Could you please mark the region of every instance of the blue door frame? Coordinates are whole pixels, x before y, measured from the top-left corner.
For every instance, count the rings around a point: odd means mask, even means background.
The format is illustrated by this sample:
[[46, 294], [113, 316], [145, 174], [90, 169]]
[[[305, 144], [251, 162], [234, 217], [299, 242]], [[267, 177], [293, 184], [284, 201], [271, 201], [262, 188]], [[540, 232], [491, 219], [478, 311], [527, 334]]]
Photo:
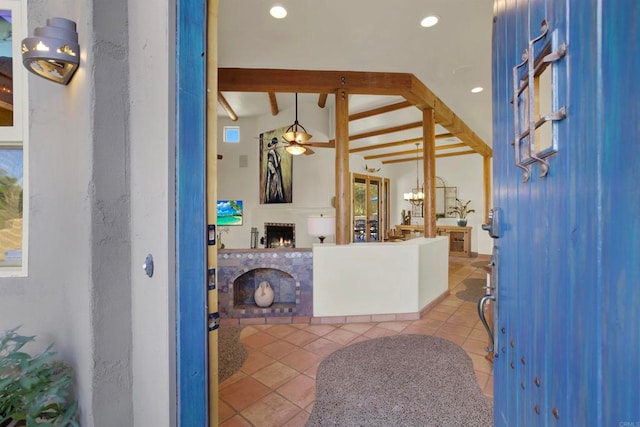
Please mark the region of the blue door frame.
[[208, 415], [206, 292], [206, 102], [206, 27], [207, 11], [206, 2], [202, 0], [176, 0], [176, 197], [176, 303], [177, 403], [178, 425], [182, 427], [201, 427], [207, 425]]
[[[495, 424], [502, 426], [556, 425], [579, 426], [640, 426], [640, 226], [639, 165], [640, 153], [640, 85], [637, 77], [640, 73], [640, 1], [568, 0], [495, 0], [493, 47], [494, 153], [494, 205], [500, 209], [502, 235], [494, 242], [500, 253], [498, 262], [497, 357], [494, 362], [494, 386]], [[513, 67], [523, 61], [522, 55], [529, 41], [540, 35], [543, 18], [556, 39], [555, 51], [562, 42], [567, 44], [566, 56], [555, 63], [556, 109], [567, 106], [567, 118], [553, 123], [558, 152], [548, 157], [549, 173], [542, 178], [542, 162], [530, 162], [531, 177], [525, 182], [522, 168], [515, 166], [513, 104], [514, 94]]]

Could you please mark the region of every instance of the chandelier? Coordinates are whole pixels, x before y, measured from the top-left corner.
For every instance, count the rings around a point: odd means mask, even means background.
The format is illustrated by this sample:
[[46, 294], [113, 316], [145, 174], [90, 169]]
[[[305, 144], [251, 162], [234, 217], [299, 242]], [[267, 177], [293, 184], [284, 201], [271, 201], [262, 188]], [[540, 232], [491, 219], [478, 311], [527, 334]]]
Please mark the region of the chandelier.
[[418, 157], [419, 152], [418, 148], [420, 143], [416, 143], [416, 187], [412, 191], [408, 193], [404, 193], [404, 200], [408, 201], [414, 206], [420, 206], [424, 201], [424, 193], [422, 189], [419, 184], [419, 155]]
[[286, 151], [293, 155], [303, 154], [307, 148], [302, 145], [309, 140], [312, 136], [306, 132], [306, 130], [298, 121], [298, 95], [296, 92], [295, 97], [295, 122], [287, 129], [283, 135], [283, 138], [290, 144], [286, 147]]

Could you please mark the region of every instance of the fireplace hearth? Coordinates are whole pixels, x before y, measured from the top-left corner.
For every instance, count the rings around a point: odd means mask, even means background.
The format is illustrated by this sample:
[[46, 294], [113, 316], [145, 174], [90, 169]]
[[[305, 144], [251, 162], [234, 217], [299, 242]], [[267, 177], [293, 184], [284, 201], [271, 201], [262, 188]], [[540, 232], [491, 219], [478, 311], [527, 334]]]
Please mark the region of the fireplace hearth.
[[296, 302], [296, 283], [291, 275], [281, 270], [274, 268], [255, 268], [241, 275], [233, 281], [234, 303], [234, 309], [252, 309], [256, 307], [254, 296], [256, 290], [262, 282], [268, 282], [274, 292], [274, 304], [277, 306], [295, 308]]

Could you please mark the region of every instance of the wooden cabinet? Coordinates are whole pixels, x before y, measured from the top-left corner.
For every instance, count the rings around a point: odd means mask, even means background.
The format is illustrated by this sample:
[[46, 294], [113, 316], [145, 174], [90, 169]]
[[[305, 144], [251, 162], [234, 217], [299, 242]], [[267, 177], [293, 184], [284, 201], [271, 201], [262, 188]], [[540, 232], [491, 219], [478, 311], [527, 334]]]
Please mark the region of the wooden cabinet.
[[450, 248], [450, 255], [465, 256], [471, 256], [471, 231], [472, 227], [446, 226], [437, 226], [437, 234], [443, 236], [449, 236]]
[[420, 236], [424, 236], [424, 227], [421, 225], [397, 225], [395, 230], [401, 233], [403, 239], [410, 239], [416, 237], [416, 234]]
[[[463, 256], [471, 256], [471, 233], [472, 227], [446, 226], [437, 226], [436, 233], [441, 236], [448, 236], [450, 243], [450, 255]], [[402, 232], [402, 239], [410, 239], [419, 236], [424, 236], [424, 227], [421, 225], [396, 225], [396, 231]]]

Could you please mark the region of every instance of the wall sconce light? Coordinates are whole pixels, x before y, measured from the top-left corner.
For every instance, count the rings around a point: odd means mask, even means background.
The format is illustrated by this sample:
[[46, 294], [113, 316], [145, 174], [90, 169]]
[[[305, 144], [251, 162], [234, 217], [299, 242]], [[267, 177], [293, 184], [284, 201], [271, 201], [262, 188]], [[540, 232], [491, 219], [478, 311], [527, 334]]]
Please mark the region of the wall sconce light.
[[79, 65], [79, 51], [78, 36], [75, 22], [64, 18], [55, 17], [47, 19], [46, 27], [37, 27], [34, 31], [34, 36], [26, 38], [22, 41], [22, 49], [23, 65], [30, 71], [44, 78], [64, 85], [68, 84]]

